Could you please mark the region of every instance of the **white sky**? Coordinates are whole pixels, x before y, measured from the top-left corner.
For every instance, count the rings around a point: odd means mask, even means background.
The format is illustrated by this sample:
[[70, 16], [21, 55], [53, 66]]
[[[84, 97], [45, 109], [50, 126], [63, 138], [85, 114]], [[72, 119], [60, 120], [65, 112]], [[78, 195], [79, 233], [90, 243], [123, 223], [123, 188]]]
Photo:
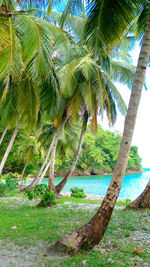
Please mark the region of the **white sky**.
[[[142, 159], [142, 167], [150, 167], [150, 68], [148, 68], [146, 78], [147, 79], [147, 83], [148, 91], [143, 90], [138, 112], [137, 121], [136, 119], [136, 124], [132, 141], [132, 145], [136, 145], [137, 146], [139, 150], [139, 154]], [[104, 116], [103, 122], [99, 121], [102, 126], [104, 130], [118, 131], [121, 133], [123, 132], [124, 122], [125, 117], [118, 113], [117, 121], [116, 122], [114, 126], [110, 129], [107, 122], [107, 120]], [[129, 89], [124, 86], [121, 85], [117, 86], [121, 93], [123, 98], [127, 105], [128, 105], [129, 100], [131, 92]], [[138, 55], [140, 50], [139, 47], [135, 47], [137, 48], [133, 50], [131, 54], [133, 59], [134, 64], [137, 64]]]

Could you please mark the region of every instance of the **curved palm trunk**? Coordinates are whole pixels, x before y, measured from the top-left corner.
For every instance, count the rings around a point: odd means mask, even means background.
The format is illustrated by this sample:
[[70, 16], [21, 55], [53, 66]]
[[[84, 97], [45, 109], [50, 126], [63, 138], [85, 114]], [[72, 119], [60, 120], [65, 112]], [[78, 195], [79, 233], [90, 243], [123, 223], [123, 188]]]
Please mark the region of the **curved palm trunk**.
[[83, 140], [87, 125], [88, 119], [88, 113], [86, 112], [85, 111], [84, 118], [81, 131], [79, 142], [77, 150], [75, 154], [75, 156], [74, 160], [70, 169], [64, 178], [55, 188], [55, 191], [58, 195], [61, 192], [68, 180], [72, 174], [74, 170], [78, 160], [82, 145]]
[[23, 177], [27, 167], [27, 165], [26, 163], [22, 171], [19, 181], [22, 181]]
[[[51, 192], [49, 191], [53, 191], [55, 190], [54, 179], [54, 169], [55, 157], [57, 144], [55, 144], [52, 151], [50, 159], [49, 172], [49, 178], [48, 187], [49, 187], [48, 191]], [[38, 205], [38, 207], [41, 207], [52, 206], [52, 202], [50, 201], [49, 201], [46, 203], [45, 204], [43, 200], [42, 199]], [[42, 177], [41, 180], [43, 179]]]
[[[47, 172], [49, 168], [52, 163], [53, 159], [53, 155], [51, 153], [50, 159], [47, 164], [43, 172], [39, 178], [37, 184], [40, 184]], [[58, 141], [60, 134], [56, 140], [55, 138], [55, 142], [53, 148], [53, 149], [54, 154], [57, 146]]]
[[129, 105], [125, 121], [124, 130], [122, 140], [118, 157], [111, 182], [101, 206], [97, 212], [91, 220], [87, 223], [75, 231], [63, 237], [58, 241], [56, 242], [55, 247], [57, 249], [62, 249], [67, 250], [68, 246], [71, 251], [78, 251], [82, 249], [90, 249], [101, 241], [107, 228], [113, 210], [120, 191], [125, 172], [129, 154], [136, 118], [142, 90], [143, 84], [150, 53], [150, 11], [149, 14], [144, 36], [143, 42], [136, 71]]
[[6, 127], [0, 139], [0, 146], [5, 136], [8, 129], [7, 127]]
[[4, 155], [0, 165], [0, 175], [1, 175], [6, 161], [12, 147], [17, 134], [19, 129], [20, 124], [19, 122], [15, 129], [9, 143]]
[[126, 210], [133, 209], [145, 209], [150, 208], [150, 179], [146, 187], [140, 196], [136, 199], [128, 206], [124, 209]]
[[49, 172], [49, 191], [55, 191], [54, 176], [54, 171], [55, 159], [56, 149], [56, 145], [55, 145], [51, 154], [51, 160], [50, 158], [51, 163], [50, 161]]
[[[48, 162], [47, 166], [46, 163], [53, 148], [57, 143], [61, 133], [69, 117], [69, 113], [67, 113], [64, 119], [61, 124], [57, 130], [56, 134], [55, 134], [53, 139], [49, 148], [45, 159], [42, 165], [38, 174], [34, 179], [31, 184], [27, 187], [26, 188], [30, 190], [30, 189], [34, 187], [35, 184], [39, 184], [42, 180], [48, 169], [50, 164], [50, 162]], [[46, 168], [45, 166], [46, 164]]]

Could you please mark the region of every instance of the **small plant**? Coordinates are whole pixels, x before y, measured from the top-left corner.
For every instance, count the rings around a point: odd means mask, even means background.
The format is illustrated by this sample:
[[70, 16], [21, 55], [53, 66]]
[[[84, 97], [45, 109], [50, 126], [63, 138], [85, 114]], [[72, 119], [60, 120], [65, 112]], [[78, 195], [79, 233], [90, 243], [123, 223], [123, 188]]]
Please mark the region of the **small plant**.
[[0, 183], [0, 195], [4, 195], [6, 192], [14, 190], [18, 185], [18, 182], [15, 178], [9, 177], [7, 175], [6, 179], [3, 175], [3, 178], [4, 182]]
[[0, 196], [3, 196], [7, 190], [7, 185], [3, 183], [0, 183]]
[[55, 193], [54, 195], [53, 191], [48, 191], [48, 186], [44, 184], [39, 184], [41, 185], [36, 185], [35, 187], [30, 190], [27, 190], [25, 193], [25, 194], [28, 198], [30, 200], [35, 199], [39, 199], [37, 198], [41, 199], [41, 201], [39, 204], [38, 206], [41, 206], [40, 203], [44, 203], [43, 204], [43, 207], [44, 206], [49, 203], [50, 205], [55, 204]]
[[15, 189], [19, 184], [17, 180], [18, 179], [16, 179], [12, 177], [7, 177], [5, 181], [8, 188], [9, 191], [10, 189], [10, 191]]
[[131, 200], [129, 199], [125, 199], [125, 203], [126, 205], [130, 205], [131, 204]]
[[71, 196], [77, 198], [85, 198], [86, 196], [86, 194], [85, 194], [83, 189], [82, 188], [74, 187], [70, 189], [71, 192]]

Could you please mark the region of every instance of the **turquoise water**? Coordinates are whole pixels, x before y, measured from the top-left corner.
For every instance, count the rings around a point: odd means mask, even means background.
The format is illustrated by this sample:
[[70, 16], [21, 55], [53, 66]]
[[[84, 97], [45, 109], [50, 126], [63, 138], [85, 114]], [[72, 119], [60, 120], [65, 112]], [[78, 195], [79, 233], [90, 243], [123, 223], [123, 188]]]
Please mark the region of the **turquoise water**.
[[[70, 191], [70, 188], [76, 186], [80, 188], [84, 188], [84, 192], [88, 194], [96, 195], [100, 195], [104, 196], [110, 183], [111, 178], [112, 176], [82, 176], [78, 177], [71, 177], [65, 186], [63, 191], [68, 192]], [[125, 175], [123, 183], [122, 188], [119, 195], [120, 198], [124, 198], [135, 199], [144, 189], [150, 178], [150, 171], [145, 171], [144, 173], [131, 175]], [[55, 184], [58, 184], [61, 180], [61, 178], [55, 178]], [[43, 179], [42, 183], [48, 183], [48, 179]]]

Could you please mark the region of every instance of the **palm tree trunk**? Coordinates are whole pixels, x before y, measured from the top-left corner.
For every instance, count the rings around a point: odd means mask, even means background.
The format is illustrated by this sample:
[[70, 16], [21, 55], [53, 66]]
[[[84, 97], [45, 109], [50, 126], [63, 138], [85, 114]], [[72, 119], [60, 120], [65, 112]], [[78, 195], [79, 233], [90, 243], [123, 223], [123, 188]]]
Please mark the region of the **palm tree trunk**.
[[56, 242], [55, 247], [57, 249], [62, 249], [67, 250], [68, 246], [71, 251], [79, 251], [82, 249], [90, 249], [101, 241], [107, 228], [109, 222], [117, 199], [119, 194], [124, 176], [130, 150], [131, 142], [135, 125], [136, 118], [142, 90], [147, 66], [150, 54], [150, 10], [144, 36], [141, 50], [133, 84], [131, 96], [129, 105], [125, 121], [124, 130], [122, 140], [120, 145], [120, 149], [118, 157], [111, 182], [101, 206], [97, 212], [90, 221], [75, 231], [63, 237], [58, 241]]
[[[52, 161], [53, 156], [51, 153], [50, 159], [47, 164], [43, 172], [39, 178], [37, 184], [40, 184], [47, 172], [50, 166]], [[56, 150], [57, 145], [60, 134], [57, 138], [56, 140], [55, 138], [55, 144], [54, 142], [53, 150]]]
[[55, 191], [54, 176], [54, 171], [55, 159], [56, 149], [56, 145], [55, 145], [51, 154], [51, 160], [50, 158], [51, 163], [50, 161], [49, 172], [49, 191]]
[[[57, 142], [64, 127], [69, 117], [69, 113], [67, 112], [65, 117], [61, 124], [57, 130], [56, 134], [55, 134], [53, 139], [48, 150], [46, 157], [42, 165], [38, 174], [34, 179], [31, 184], [27, 187], [26, 188], [30, 190], [30, 189], [34, 187], [35, 184], [39, 184], [42, 180], [48, 169], [50, 164], [50, 163], [49, 161], [46, 167], [45, 166], [47, 161], [51, 152], [53, 148]], [[43, 168], [45, 167], [45, 169]], [[43, 174], [42, 172], [43, 170]]]
[[7, 127], [6, 127], [0, 139], [0, 146], [2, 142], [8, 129]]
[[26, 163], [22, 171], [19, 181], [22, 181], [23, 177], [27, 167], [27, 165]]
[[12, 147], [17, 134], [19, 129], [20, 124], [19, 122], [15, 129], [9, 143], [4, 155], [0, 165], [0, 175], [1, 175], [6, 161]]
[[[49, 193], [51, 191], [55, 191], [54, 178], [54, 170], [55, 156], [57, 144], [55, 144], [52, 151], [50, 159], [49, 172], [49, 181], [48, 185], [49, 189]], [[50, 201], [49, 201], [46, 203], [45, 204], [43, 200], [42, 199], [38, 205], [38, 207], [41, 207], [52, 206], [52, 202]], [[40, 176], [41, 181], [43, 178], [43, 177], [41, 178]]]
[[72, 174], [74, 170], [78, 160], [82, 145], [84, 135], [86, 130], [88, 119], [88, 115], [87, 111], [85, 111], [84, 118], [81, 131], [80, 137], [77, 150], [75, 154], [75, 156], [74, 160], [70, 169], [62, 181], [56, 186], [55, 187], [55, 191], [58, 195], [61, 192], [68, 180]]
[[130, 205], [125, 208], [125, 210], [134, 209], [146, 209], [150, 208], [150, 179], [146, 187], [139, 197], [133, 201]]

